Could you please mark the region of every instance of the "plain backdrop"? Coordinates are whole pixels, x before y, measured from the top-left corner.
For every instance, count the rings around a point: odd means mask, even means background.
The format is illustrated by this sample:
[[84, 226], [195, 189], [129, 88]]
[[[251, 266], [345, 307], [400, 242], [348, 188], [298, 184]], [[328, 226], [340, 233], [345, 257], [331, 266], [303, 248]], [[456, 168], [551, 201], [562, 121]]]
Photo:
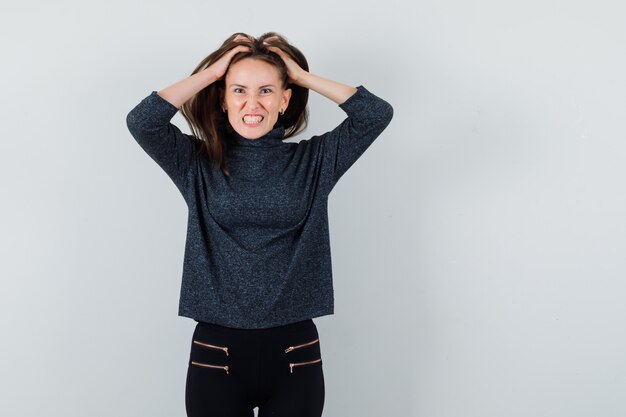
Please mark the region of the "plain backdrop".
[[[2, 131], [0, 142], [1, 217], [0, 360], [1, 416], [97, 417], [184, 416], [184, 387], [194, 321], [177, 315], [188, 207], [168, 177], [140, 148], [127, 130], [125, 116], [142, 98], [185, 77], [230, 34], [241, 31], [257, 36], [267, 31], [279, 31], [307, 55], [312, 72], [345, 83], [364, 86], [393, 105], [396, 113], [389, 127], [342, 178], [329, 197], [329, 212], [336, 306], [334, 315], [317, 318], [326, 384], [325, 416], [516, 417], [626, 416], [626, 217], [626, 127], [626, 32], [623, 2], [458, 0], [341, 2], [82, 1], [3, 2], [0, 11]], [[346, 116], [334, 103], [312, 92], [310, 102], [311, 124], [296, 141], [332, 129]], [[171, 121], [187, 133], [188, 127], [179, 112]]]

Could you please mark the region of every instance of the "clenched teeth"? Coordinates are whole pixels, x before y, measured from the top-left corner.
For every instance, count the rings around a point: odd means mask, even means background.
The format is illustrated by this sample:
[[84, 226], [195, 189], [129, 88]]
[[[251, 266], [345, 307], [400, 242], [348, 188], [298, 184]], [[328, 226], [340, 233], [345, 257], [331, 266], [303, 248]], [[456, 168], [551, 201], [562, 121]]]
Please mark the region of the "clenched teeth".
[[251, 124], [256, 124], [260, 123], [263, 119], [263, 117], [261, 116], [244, 116], [243, 119], [244, 123]]

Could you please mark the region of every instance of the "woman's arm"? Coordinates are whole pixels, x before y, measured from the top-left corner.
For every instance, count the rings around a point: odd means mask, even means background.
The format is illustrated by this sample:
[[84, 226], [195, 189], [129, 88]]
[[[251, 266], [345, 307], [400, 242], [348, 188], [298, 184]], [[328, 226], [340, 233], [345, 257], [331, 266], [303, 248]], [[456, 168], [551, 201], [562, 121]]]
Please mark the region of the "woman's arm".
[[348, 116], [341, 124], [331, 131], [302, 142], [316, 149], [322, 156], [320, 180], [323, 188], [328, 194], [339, 179], [360, 157], [387, 126], [393, 117], [393, 108], [389, 103], [371, 93], [362, 86], [356, 88], [337, 82], [329, 80], [304, 70], [286, 54], [277, 47], [267, 47], [280, 56], [287, 67], [288, 75], [292, 83], [312, 90], [334, 101]]
[[177, 108], [180, 109], [182, 105], [200, 91], [219, 79], [211, 66], [186, 78], [170, 86], [158, 91], [157, 94], [164, 99]]
[[327, 79], [309, 72], [303, 72], [302, 74], [295, 83], [301, 86], [314, 91], [328, 98], [333, 101], [338, 105], [344, 103], [349, 98], [357, 92], [357, 88], [351, 86]]

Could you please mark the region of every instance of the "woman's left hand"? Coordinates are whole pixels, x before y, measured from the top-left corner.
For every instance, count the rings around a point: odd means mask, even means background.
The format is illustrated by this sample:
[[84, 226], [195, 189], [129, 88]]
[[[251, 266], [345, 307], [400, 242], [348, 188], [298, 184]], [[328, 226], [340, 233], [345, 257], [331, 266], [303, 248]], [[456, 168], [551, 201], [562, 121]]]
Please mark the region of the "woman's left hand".
[[357, 92], [357, 88], [341, 83], [327, 79], [309, 72], [303, 69], [287, 54], [280, 49], [269, 44], [267, 40], [271, 41], [272, 37], [268, 37], [264, 42], [265, 46], [271, 51], [279, 55], [286, 65], [289, 81], [291, 83], [316, 92], [328, 98], [337, 104], [341, 104]]
[[[280, 49], [274, 46], [270, 46], [265, 40], [264, 43], [267, 49], [279, 55], [286, 65], [289, 81], [294, 84], [302, 86], [301, 82], [308, 72], [303, 69], [287, 54]], [[267, 39], [271, 39], [271, 37]]]

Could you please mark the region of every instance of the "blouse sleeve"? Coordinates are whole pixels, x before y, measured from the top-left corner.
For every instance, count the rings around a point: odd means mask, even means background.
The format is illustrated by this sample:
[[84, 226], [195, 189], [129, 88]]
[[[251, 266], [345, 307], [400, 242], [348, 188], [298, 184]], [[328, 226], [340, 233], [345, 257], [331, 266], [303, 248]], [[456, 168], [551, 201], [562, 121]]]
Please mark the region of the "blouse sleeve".
[[310, 139], [314, 145], [317, 141], [319, 155], [321, 156], [321, 176], [320, 180], [328, 194], [343, 175], [358, 159], [390, 123], [393, 116], [393, 108], [389, 103], [368, 91], [364, 86], [358, 86], [357, 91], [343, 103], [338, 106], [347, 114], [347, 118], [333, 130]]
[[175, 184], [184, 197], [188, 173], [195, 157], [195, 145], [201, 142], [190, 135], [185, 134], [176, 126], [169, 122], [178, 111], [178, 108], [157, 94], [157, 91], [153, 91], [129, 112], [126, 119], [128, 129], [137, 142], [146, 153], [162, 168]]

